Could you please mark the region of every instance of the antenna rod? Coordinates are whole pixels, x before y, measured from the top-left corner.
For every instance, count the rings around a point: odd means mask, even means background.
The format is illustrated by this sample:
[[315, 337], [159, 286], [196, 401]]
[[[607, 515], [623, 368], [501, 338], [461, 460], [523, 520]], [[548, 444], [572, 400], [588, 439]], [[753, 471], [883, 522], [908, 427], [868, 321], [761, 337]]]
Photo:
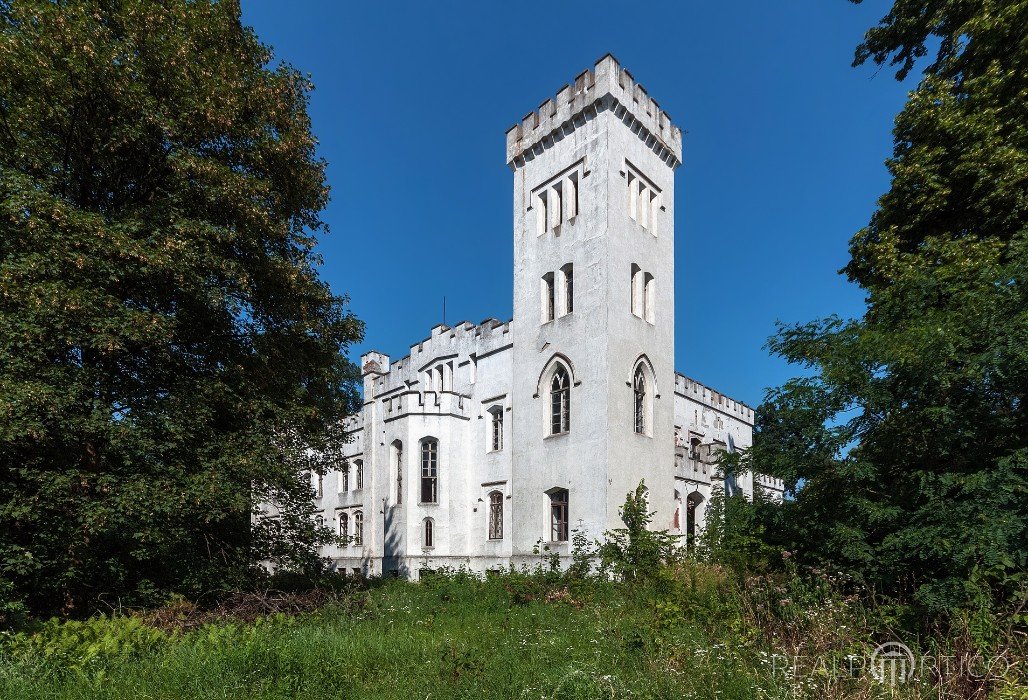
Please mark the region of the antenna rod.
[[444, 294], [443, 298], [442, 311], [442, 319], [443, 325], [446, 325], [446, 298]]

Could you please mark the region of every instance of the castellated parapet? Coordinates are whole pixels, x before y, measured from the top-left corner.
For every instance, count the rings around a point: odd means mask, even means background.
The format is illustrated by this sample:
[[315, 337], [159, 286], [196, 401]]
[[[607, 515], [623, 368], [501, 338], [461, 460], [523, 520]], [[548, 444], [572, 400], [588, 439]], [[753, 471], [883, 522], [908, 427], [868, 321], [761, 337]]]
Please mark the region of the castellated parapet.
[[594, 68], [580, 73], [573, 82], [560, 89], [555, 96], [544, 101], [536, 111], [531, 112], [506, 132], [506, 161], [513, 168], [519, 159], [531, 158], [533, 153], [546, 147], [548, 143], [561, 138], [583, 120], [586, 111], [610, 109], [621, 118], [664, 160], [674, 169], [682, 162], [682, 131], [671, 122], [671, 118], [619, 62], [609, 53], [596, 62]]

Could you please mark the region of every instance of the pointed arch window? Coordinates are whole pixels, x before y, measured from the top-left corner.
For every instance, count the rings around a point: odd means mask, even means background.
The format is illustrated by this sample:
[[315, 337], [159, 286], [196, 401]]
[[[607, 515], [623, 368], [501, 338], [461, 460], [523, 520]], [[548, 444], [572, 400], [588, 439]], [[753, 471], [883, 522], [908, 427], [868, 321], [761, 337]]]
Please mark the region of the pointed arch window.
[[634, 427], [636, 433], [644, 435], [648, 433], [647, 428], [647, 406], [646, 383], [642, 365], [637, 367], [633, 381], [634, 395]]
[[557, 365], [552, 377], [550, 385], [550, 435], [557, 435], [569, 432], [570, 428], [570, 379], [567, 369], [562, 365]]
[[[341, 538], [348, 539], [349, 535], [349, 516], [345, 513], [339, 513], [338, 533]], [[344, 543], [348, 545], [348, 542]]]
[[494, 491], [489, 494], [489, 505], [488, 538], [491, 540], [498, 540], [503, 538], [503, 494], [498, 491]]
[[490, 451], [499, 451], [503, 449], [503, 410], [502, 406], [495, 406], [489, 409], [490, 419]]
[[421, 503], [438, 503], [438, 478], [439, 474], [438, 457], [438, 442], [433, 438], [426, 438], [421, 445]]
[[363, 512], [358, 510], [354, 513], [353, 518], [354, 523], [353, 544], [356, 546], [362, 546], [363, 542]]
[[423, 548], [434, 548], [434, 522], [432, 518], [425, 518], [423, 525]]

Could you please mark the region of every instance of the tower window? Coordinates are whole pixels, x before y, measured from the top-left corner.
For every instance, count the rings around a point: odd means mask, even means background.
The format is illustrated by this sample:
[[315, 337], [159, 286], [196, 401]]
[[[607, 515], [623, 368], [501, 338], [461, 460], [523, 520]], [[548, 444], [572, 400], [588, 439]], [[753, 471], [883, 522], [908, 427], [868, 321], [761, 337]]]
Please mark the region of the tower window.
[[655, 206], [660, 207], [660, 189], [642, 175], [632, 166], [626, 162], [625, 173], [628, 185], [628, 210], [630, 218], [638, 223], [644, 228], [651, 229], [653, 222], [653, 214]]
[[570, 379], [567, 371], [563, 365], [558, 365], [551, 379], [550, 392], [551, 397], [550, 416], [550, 435], [556, 435], [566, 433], [570, 431]]
[[421, 468], [421, 503], [438, 503], [438, 442], [434, 439], [428, 438], [422, 441], [421, 452], [422, 463]]
[[554, 274], [551, 272], [545, 274], [542, 278], [542, 322], [546, 323], [555, 319], [555, 295]]
[[568, 489], [556, 489], [549, 494], [550, 504], [550, 515], [551, 529], [550, 540], [556, 542], [564, 542], [569, 539], [568, 534], [569, 494]]
[[630, 301], [632, 314], [641, 318], [643, 317], [643, 298], [644, 294], [643, 285], [643, 273], [638, 265], [632, 263], [631, 270], [631, 294]]
[[653, 276], [649, 273], [645, 273], [644, 278], [643, 301], [644, 311], [643, 318], [651, 324], [655, 324], [655, 284]]
[[573, 267], [573, 263], [566, 263], [561, 269], [562, 287], [563, 313], [568, 314], [573, 312], [574, 304], [574, 288]]
[[541, 235], [550, 232], [559, 233], [561, 225], [565, 222], [573, 220], [579, 214], [579, 200], [580, 180], [582, 173], [583, 161], [579, 161], [567, 169], [532, 191], [531, 206], [535, 211], [537, 234]]
[[647, 434], [646, 417], [646, 389], [645, 378], [641, 364], [636, 370], [633, 383], [634, 387], [634, 396], [635, 432], [638, 434]]
[[503, 494], [498, 491], [494, 491], [489, 494], [489, 503], [488, 538], [492, 540], [498, 540], [503, 538]]

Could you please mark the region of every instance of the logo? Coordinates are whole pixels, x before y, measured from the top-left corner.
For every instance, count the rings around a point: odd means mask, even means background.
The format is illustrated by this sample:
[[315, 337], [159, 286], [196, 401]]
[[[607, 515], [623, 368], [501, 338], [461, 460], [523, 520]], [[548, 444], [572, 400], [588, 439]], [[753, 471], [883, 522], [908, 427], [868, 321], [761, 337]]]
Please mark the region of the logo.
[[915, 659], [913, 654], [907, 646], [899, 642], [887, 642], [878, 646], [872, 653], [870, 659], [870, 671], [873, 677], [881, 683], [893, 686], [907, 682], [913, 678], [915, 671]]

